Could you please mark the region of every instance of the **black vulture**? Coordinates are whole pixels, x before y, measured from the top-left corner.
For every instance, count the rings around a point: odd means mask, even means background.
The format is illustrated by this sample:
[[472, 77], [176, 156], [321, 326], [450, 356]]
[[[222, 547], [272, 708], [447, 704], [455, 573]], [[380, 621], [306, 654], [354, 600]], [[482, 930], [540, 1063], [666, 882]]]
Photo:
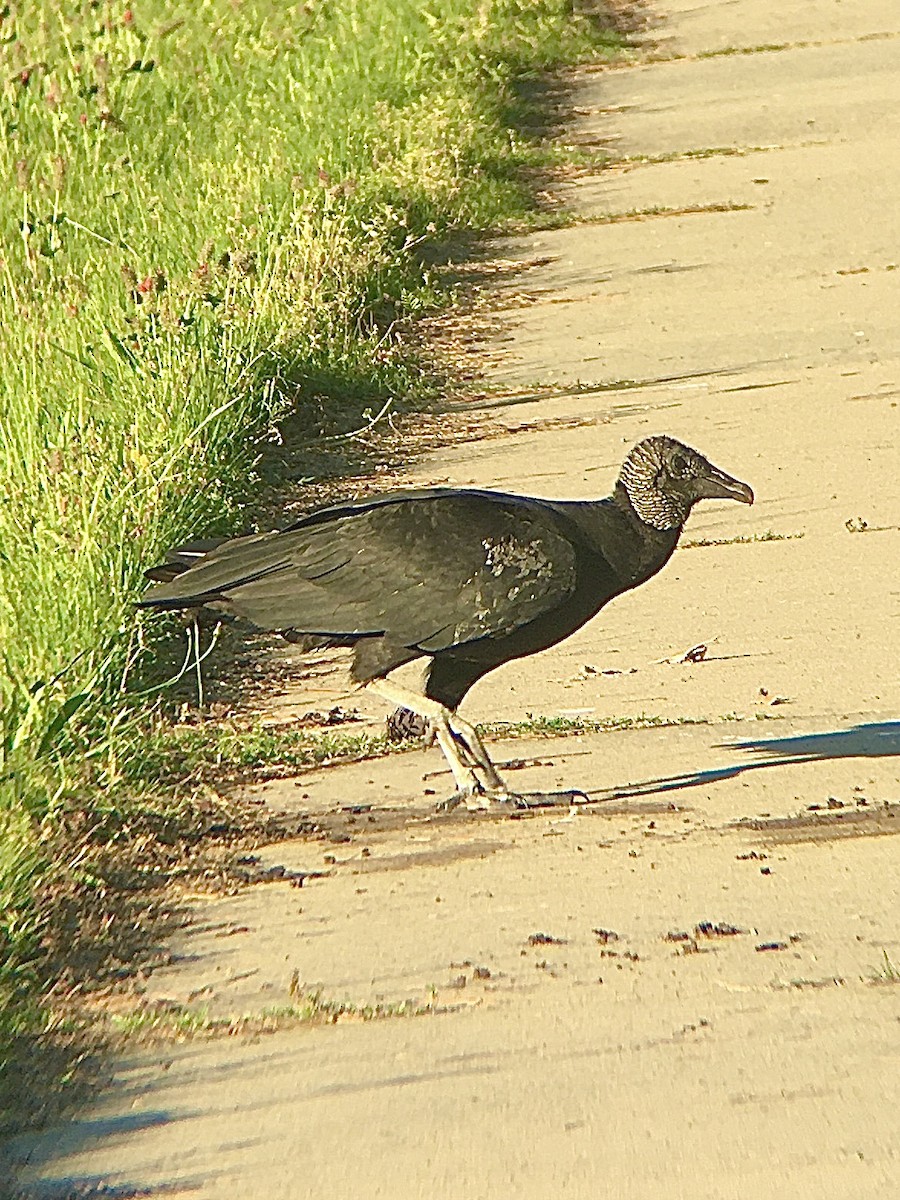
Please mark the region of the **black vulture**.
[[[280, 531], [191, 546], [172, 554], [168, 562], [147, 572], [148, 578], [164, 581], [149, 589], [140, 604], [158, 610], [209, 607], [302, 642], [307, 647], [353, 646], [351, 679], [430, 721], [455, 778], [457, 799], [473, 809], [528, 801], [510, 792], [496, 771], [476, 730], [456, 713], [461, 700], [478, 679], [503, 663], [550, 647], [577, 630], [611, 599], [653, 577], [670, 558], [693, 504], [702, 498], [729, 498], [752, 505], [752, 489], [718, 469], [696, 451], [665, 435], [643, 439], [628, 453], [611, 496], [595, 501], [557, 501], [485, 490], [436, 488], [384, 494], [316, 511]], [[418, 658], [430, 659], [423, 695], [387, 678], [397, 668]]]

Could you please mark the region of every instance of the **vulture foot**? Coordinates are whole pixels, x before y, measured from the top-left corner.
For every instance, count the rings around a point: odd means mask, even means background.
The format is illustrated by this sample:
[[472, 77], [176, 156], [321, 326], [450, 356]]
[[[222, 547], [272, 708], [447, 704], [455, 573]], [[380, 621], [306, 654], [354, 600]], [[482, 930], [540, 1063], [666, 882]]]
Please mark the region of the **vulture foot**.
[[496, 813], [527, 809], [551, 807], [569, 807], [575, 804], [590, 803], [590, 797], [585, 793], [576, 789], [554, 792], [531, 792], [519, 793], [502, 790], [489, 790], [481, 786], [471, 790], [460, 790], [437, 805], [438, 811], [448, 812], [463, 804], [471, 811], [487, 811]]

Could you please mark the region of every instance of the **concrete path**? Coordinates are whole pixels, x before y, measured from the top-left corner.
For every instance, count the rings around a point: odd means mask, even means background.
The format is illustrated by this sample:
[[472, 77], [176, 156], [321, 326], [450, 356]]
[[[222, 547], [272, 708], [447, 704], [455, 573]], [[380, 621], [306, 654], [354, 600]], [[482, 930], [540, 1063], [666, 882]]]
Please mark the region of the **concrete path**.
[[[147, 995], [230, 1016], [286, 1006], [296, 990], [383, 1009], [376, 1020], [346, 1012], [334, 1023], [259, 1036], [163, 1045], [122, 1060], [109, 1093], [72, 1123], [10, 1146], [27, 1197], [186, 1195], [213, 1200], [611, 1197], [617, 1200], [863, 1200], [894, 1195], [900, 1185], [900, 901], [895, 833], [900, 831], [900, 361], [896, 332], [900, 295], [900, 7], [885, 0], [733, 0], [706, 4], [672, 1], [644, 62], [575, 78], [571, 137], [610, 146], [618, 166], [559, 189], [584, 222], [497, 246], [498, 256], [519, 264], [497, 287], [502, 327], [489, 376], [516, 396], [492, 414], [510, 433], [435, 456], [410, 479], [487, 484], [563, 497], [606, 493], [629, 444], [652, 431], [679, 435], [757, 489], [755, 509], [712, 503], [695, 514], [682, 549], [664, 573], [558, 648], [495, 673], [466, 702], [473, 718], [566, 714], [665, 718], [667, 725], [584, 737], [494, 744], [522, 786], [583, 785], [600, 802], [578, 813], [532, 814], [522, 821], [433, 812], [449, 781], [435, 750], [312, 773], [268, 787], [264, 799], [318, 818], [325, 838], [269, 848], [262, 860], [324, 876], [199, 904], [175, 964], [151, 978]], [[281, 711], [321, 705], [320, 694], [286, 696]], [[704, 662], [677, 661], [699, 641], [710, 646]], [[529, 400], [537, 385], [556, 385], [556, 395]]]

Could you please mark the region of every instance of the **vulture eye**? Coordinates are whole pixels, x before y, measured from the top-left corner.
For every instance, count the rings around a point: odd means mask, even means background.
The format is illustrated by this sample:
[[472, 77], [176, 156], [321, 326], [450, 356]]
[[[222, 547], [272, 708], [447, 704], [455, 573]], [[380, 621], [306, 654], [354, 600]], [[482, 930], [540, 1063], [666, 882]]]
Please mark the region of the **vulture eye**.
[[689, 463], [685, 456], [677, 454], [672, 457], [671, 465], [672, 473], [676, 476], [683, 478], [689, 474]]

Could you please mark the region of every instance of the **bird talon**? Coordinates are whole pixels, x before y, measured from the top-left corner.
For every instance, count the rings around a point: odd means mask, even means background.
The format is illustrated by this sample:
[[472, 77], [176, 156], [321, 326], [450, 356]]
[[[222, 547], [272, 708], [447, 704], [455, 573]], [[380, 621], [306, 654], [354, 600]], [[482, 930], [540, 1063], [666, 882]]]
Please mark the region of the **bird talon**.
[[489, 811], [492, 806], [492, 798], [482, 792], [476, 792], [466, 796], [464, 801], [468, 810], [474, 812], [478, 812]]
[[590, 803], [590, 797], [584, 792], [578, 789], [569, 789], [564, 791], [554, 792], [534, 792], [511, 795], [507, 798], [514, 803], [517, 808], [524, 809], [559, 807], [571, 807], [581, 804]]
[[438, 802], [436, 806], [436, 811], [440, 813], [444, 813], [452, 811], [464, 802], [464, 797], [462, 792], [457, 792]]
[[482, 793], [481, 798], [482, 802], [479, 807], [486, 810], [507, 810], [511, 808], [522, 809], [532, 807], [526, 795], [511, 792], [505, 790], [487, 790]]
[[558, 792], [538, 792], [518, 793], [505, 790], [490, 790], [479, 785], [475, 788], [459, 790], [437, 804], [437, 812], [449, 812], [463, 804], [471, 812], [526, 810], [541, 808], [574, 806], [591, 802], [590, 796], [577, 788]]
[[492, 799], [495, 804], [505, 807], [524, 808], [529, 807], [526, 797], [520, 794], [506, 791], [492, 794]]
[[437, 804], [436, 808], [438, 812], [451, 812], [462, 804], [470, 811], [483, 811], [491, 807], [491, 798], [480, 785], [476, 788], [459, 790]]

